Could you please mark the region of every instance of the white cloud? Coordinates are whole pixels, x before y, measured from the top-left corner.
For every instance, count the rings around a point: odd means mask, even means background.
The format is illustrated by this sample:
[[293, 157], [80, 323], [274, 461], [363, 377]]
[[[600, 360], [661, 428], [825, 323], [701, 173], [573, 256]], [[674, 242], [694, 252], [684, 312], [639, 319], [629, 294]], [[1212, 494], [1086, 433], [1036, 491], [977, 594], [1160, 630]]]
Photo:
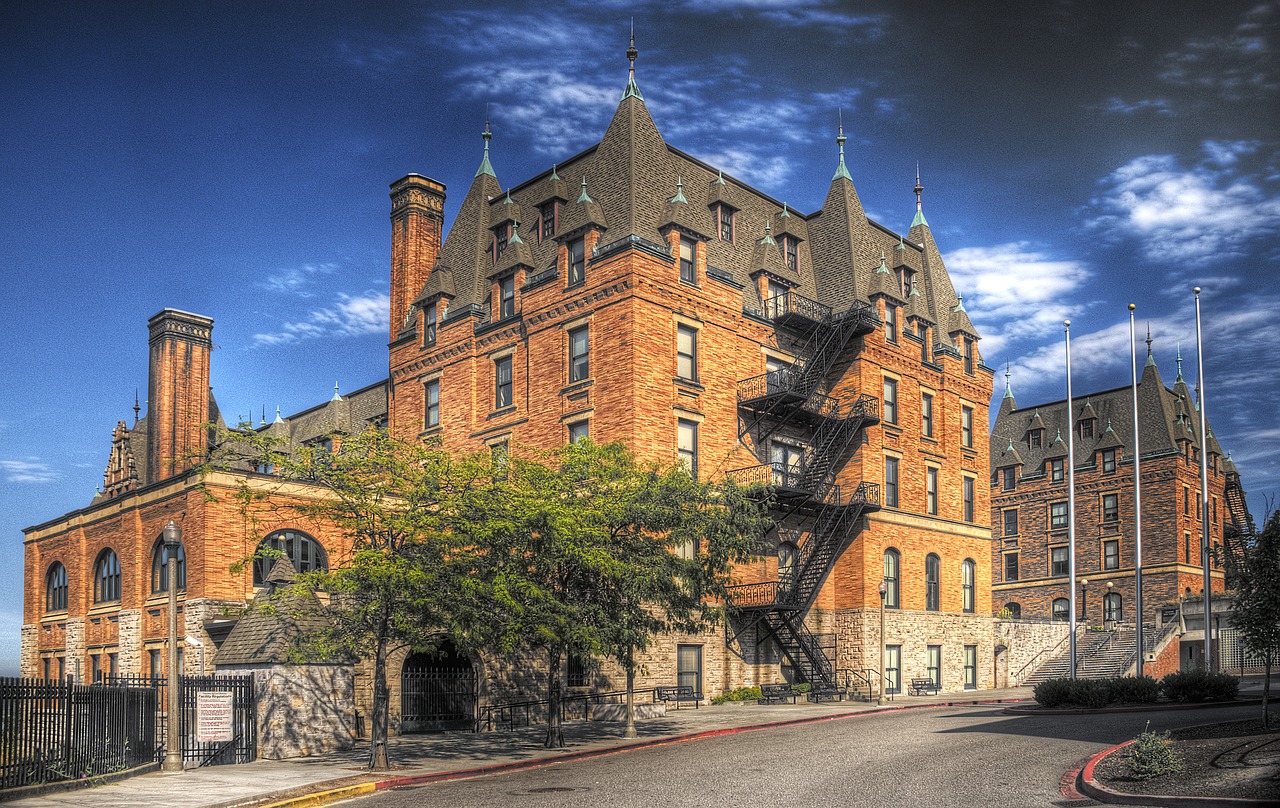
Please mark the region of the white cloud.
[[1192, 39], [1181, 49], [1165, 54], [1160, 79], [1174, 85], [1212, 92], [1226, 100], [1237, 101], [1273, 94], [1280, 89], [1276, 76], [1268, 35], [1274, 28], [1277, 4], [1265, 1], [1246, 12], [1237, 26], [1229, 34]]
[[1237, 175], [1239, 157], [1255, 152], [1260, 144], [1244, 141], [1206, 141], [1203, 146], [1207, 157], [1193, 167], [1185, 169], [1173, 155], [1148, 155], [1135, 158], [1100, 181], [1105, 190], [1088, 204], [1086, 227], [1112, 239], [1138, 239], [1145, 257], [1154, 262], [1190, 262], [1244, 255], [1246, 245], [1280, 231], [1280, 197], [1269, 192], [1255, 178]]
[[322, 264], [307, 264], [278, 270], [256, 285], [269, 291], [293, 294], [303, 297], [310, 297], [314, 294], [308, 289], [315, 277], [332, 273], [338, 267], [333, 262]]
[[1098, 107], [1105, 112], [1127, 115], [1131, 115], [1144, 112], [1149, 112], [1157, 115], [1166, 116], [1174, 114], [1169, 103], [1165, 98], [1140, 99], [1136, 101], [1126, 101], [1118, 97], [1110, 97]]
[[60, 479], [61, 475], [58, 471], [46, 463], [36, 458], [28, 458], [17, 460], [0, 460], [0, 473], [4, 474], [5, 481], [11, 483], [20, 483], [39, 484], [53, 482]]
[[961, 248], [945, 255], [944, 260], [954, 285], [965, 298], [965, 306], [979, 331], [983, 334], [983, 354], [994, 357], [1012, 340], [1050, 333], [1061, 328], [1061, 321], [1083, 306], [1077, 292], [1093, 273], [1080, 261], [1053, 258], [1026, 242], [1013, 242], [999, 245]]
[[386, 333], [389, 329], [389, 317], [390, 301], [386, 293], [368, 292], [360, 296], [339, 295], [337, 303], [330, 307], [313, 311], [302, 321], [284, 323], [276, 333], [261, 333], [253, 335], [254, 344], [258, 346], [275, 346], [289, 344], [301, 340], [326, 337], [352, 337], [378, 333]]

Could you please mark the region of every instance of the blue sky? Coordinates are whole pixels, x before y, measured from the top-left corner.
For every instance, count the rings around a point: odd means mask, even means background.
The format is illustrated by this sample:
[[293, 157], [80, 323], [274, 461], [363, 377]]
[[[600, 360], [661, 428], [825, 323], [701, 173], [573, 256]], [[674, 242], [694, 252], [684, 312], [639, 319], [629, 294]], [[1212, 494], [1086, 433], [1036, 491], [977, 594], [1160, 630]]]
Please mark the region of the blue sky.
[[21, 529], [87, 504], [101, 483], [114, 423], [132, 420], [135, 389], [146, 391], [146, 318], [168, 305], [214, 317], [213, 387], [227, 418], [295, 411], [386, 376], [389, 182], [413, 171], [446, 183], [451, 218], [478, 164], [486, 105], [493, 130], [492, 161], [501, 184], [512, 186], [600, 139], [625, 85], [627, 35], [634, 15], [639, 87], [665, 140], [807, 213], [820, 206], [834, 170], [836, 116], [843, 117], [850, 171], [870, 216], [904, 233], [914, 212], [915, 164], [921, 165], [926, 214], [992, 366], [1009, 365], [1021, 405], [1064, 397], [1061, 320], [1071, 317], [1076, 392], [1128, 383], [1127, 304], [1134, 301], [1168, 383], [1179, 343], [1195, 378], [1193, 286], [1203, 286], [1208, 420], [1241, 469], [1255, 516], [1280, 492], [1280, 410], [1273, 401], [1280, 372], [1280, 158], [1277, 2], [986, 3], [745, 0], [515, 2], [7, 3], [0, 25], [0, 323], [0, 369], [0, 675], [16, 674], [21, 613]]

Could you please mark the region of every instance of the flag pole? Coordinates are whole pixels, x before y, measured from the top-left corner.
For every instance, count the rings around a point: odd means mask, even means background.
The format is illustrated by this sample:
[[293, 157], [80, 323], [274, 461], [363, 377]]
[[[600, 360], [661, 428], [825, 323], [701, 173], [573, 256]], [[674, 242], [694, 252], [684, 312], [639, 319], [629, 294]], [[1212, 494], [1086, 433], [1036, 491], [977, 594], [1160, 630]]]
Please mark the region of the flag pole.
[[1138, 405], [1138, 379], [1136, 359], [1136, 341], [1134, 315], [1136, 305], [1131, 302], [1128, 306], [1130, 320], [1132, 391], [1133, 429], [1134, 493], [1136, 623], [1136, 676], [1143, 677], [1144, 659], [1144, 645], [1142, 567], [1141, 481], [1140, 468], [1140, 423]]
[[1070, 320], [1064, 320], [1065, 341], [1067, 398], [1066, 402], [1068, 433], [1068, 512], [1069, 556], [1069, 618], [1070, 680], [1077, 679], [1076, 606], [1076, 563], [1075, 540], [1074, 468], [1073, 409], [1071, 375]]
[[1202, 544], [1201, 553], [1203, 572], [1204, 654], [1206, 670], [1213, 672], [1216, 668], [1212, 652], [1211, 585], [1211, 565], [1209, 515], [1208, 464], [1208, 448], [1206, 422], [1206, 389], [1204, 371], [1200, 302], [1200, 287], [1195, 287], [1193, 291], [1195, 298], [1198, 372], [1198, 397], [1201, 467], [1201, 504]]

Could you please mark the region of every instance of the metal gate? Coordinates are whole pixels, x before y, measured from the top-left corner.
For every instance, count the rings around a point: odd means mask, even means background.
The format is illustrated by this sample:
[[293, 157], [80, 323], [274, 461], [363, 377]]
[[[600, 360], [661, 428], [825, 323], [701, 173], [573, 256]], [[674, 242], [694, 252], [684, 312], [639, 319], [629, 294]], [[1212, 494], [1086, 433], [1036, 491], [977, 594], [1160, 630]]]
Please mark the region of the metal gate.
[[[253, 762], [257, 756], [257, 709], [252, 676], [201, 676], [197, 677], [181, 676], [179, 690], [179, 733], [183, 760], [189, 765], [202, 766]], [[198, 694], [202, 691], [232, 692], [232, 737], [231, 741], [201, 743], [196, 740], [196, 727]], [[154, 690], [157, 703], [156, 717], [157, 759], [164, 760], [167, 737], [167, 679], [163, 677], [108, 677], [107, 683], [137, 687], [148, 687]]]
[[453, 644], [445, 641], [436, 656], [417, 653], [406, 659], [401, 675], [401, 732], [405, 733], [474, 728], [477, 682], [477, 677], [469, 659], [458, 653]]

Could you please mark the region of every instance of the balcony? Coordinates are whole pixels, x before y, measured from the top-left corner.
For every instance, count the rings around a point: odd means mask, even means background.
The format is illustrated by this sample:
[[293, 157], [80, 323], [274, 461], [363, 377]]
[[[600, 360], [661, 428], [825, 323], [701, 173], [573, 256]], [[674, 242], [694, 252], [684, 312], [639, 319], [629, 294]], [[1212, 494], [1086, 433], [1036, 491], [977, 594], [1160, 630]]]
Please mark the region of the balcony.
[[804, 297], [793, 291], [789, 291], [764, 300], [764, 312], [766, 317], [778, 327], [800, 332], [807, 332], [815, 326], [827, 322], [831, 317], [833, 310], [829, 307]]

